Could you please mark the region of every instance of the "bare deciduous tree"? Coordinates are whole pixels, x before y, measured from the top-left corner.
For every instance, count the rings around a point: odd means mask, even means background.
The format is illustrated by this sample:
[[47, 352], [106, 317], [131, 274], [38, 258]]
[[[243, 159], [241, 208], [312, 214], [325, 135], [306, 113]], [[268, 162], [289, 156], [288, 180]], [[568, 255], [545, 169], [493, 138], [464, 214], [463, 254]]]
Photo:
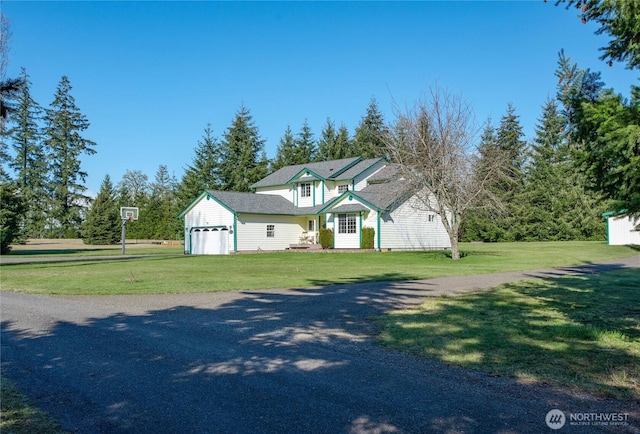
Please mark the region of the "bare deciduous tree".
[[476, 139], [478, 130], [472, 108], [460, 98], [436, 87], [430, 89], [428, 94], [403, 112], [398, 110], [395, 123], [385, 141], [392, 161], [398, 164], [407, 191], [416, 195], [415, 208], [432, 212], [439, 216], [450, 238], [452, 258], [457, 261], [460, 257], [458, 246], [460, 225], [464, 216], [470, 208], [482, 198], [489, 195], [488, 184], [500, 170], [501, 164], [498, 160], [492, 167], [486, 167], [479, 178], [473, 166], [476, 155]]

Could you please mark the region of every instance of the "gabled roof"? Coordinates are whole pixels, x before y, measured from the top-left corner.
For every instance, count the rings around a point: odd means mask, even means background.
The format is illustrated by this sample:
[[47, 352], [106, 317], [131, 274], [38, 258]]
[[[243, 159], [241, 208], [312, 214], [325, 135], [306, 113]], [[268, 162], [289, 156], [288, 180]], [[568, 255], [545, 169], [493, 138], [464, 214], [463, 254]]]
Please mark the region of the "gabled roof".
[[388, 164], [380, 170], [375, 173], [367, 179], [367, 184], [382, 183], [399, 179], [401, 176], [400, 166], [396, 164]]
[[293, 204], [281, 196], [275, 195], [211, 190], [206, 190], [201, 194], [179, 214], [180, 219], [198, 202], [205, 197], [215, 200], [229, 210], [234, 213], [270, 214], [281, 215], [296, 215], [298, 211]]
[[[302, 173], [307, 170], [315, 175], [319, 179], [323, 180], [330, 179], [335, 179], [343, 173], [361, 161], [362, 157], [354, 157], [350, 158], [289, 166], [285, 166], [252, 185], [251, 188], [255, 188], [282, 185], [285, 185], [291, 182]], [[339, 179], [345, 179], [341, 177]]]
[[379, 162], [385, 160], [384, 158], [374, 158], [360, 161], [356, 164], [336, 176], [332, 177], [332, 179], [339, 180], [352, 180], [363, 172]]

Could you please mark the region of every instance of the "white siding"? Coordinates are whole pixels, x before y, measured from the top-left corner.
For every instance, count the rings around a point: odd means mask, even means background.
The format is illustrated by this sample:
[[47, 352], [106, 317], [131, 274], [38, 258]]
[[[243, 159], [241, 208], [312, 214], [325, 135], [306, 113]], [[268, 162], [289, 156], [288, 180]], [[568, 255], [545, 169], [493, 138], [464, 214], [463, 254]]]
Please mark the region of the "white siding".
[[282, 196], [290, 202], [292, 202], [294, 197], [294, 192], [292, 186], [284, 185], [285, 186], [264, 187], [256, 189], [256, 194], [269, 194]]
[[610, 217], [607, 219], [608, 231], [608, 245], [626, 245], [633, 244], [640, 245], [640, 231], [635, 230], [636, 226], [640, 225], [640, 218], [626, 217]]
[[[384, 213], [381, 217], [380, 226], [381, 248], [389, 248], [401, 250], [410, 250], [414, 249], [418, 250], [429, 249], [450, 248], [450, 241], [447, 233], [439, 217], [432, 212], [424, 211], [411, 206], [409, 200], [389, 213]], [[433, 215], [433, 221], [429, 223], [429, 215]]]
[[[193, 234], [192, 228], [203, 228], [207, 227], [224, 226], [228, 228], [233, 228], [234, 218], [233, 213], [220, 204], [213, 198], [207, 199], [208, 196], [204, 195], [191, 209], [184, 217], [185, 239], [185, 253], [191, 253], [190, 239]], [[229, 237], [229, 251], [233, 251], [233, 236], [230, 232]]]
[[[237, 224], [237, 249], [241, 251], [246, 250], [283, 250], [289, 247], [290, 245], [299, 243], [301, 235], [307, 224], [307, 218], [303, 217], [263, 215], [239, 214]], [[267, 237], [267, 225], [274, 225], [274, 237]]]

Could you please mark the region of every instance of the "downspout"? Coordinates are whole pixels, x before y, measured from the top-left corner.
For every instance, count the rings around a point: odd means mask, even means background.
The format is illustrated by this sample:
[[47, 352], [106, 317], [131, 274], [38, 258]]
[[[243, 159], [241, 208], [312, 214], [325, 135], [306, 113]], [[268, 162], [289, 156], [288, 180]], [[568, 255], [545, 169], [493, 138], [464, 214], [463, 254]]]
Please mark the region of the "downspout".
[[381, 237], [380, 230], [381, 226], [380, 217], [380, 212], [378, 209], [377, 214], [377, 247], [380, 251], [381, 247]]
[[233, 228], [233, 236], [234, 252], [237, 252], [237, 215], [234, 211], [233, 217], [234, 215]]

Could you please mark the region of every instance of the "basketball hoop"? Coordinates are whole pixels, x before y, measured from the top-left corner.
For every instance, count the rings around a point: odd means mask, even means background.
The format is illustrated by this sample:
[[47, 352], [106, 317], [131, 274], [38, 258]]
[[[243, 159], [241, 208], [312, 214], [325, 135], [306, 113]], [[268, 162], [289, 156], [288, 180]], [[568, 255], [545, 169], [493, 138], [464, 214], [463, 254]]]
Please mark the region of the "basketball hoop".
[[122, 245], [122, 255], [125, 255], [126, 235], [126, 227], [127, 223], [138, 219], [138, 214], [139, 210], [138, 207], [120, 207], [120, 214], [122, 222], [122, 235], [121, 239]]

